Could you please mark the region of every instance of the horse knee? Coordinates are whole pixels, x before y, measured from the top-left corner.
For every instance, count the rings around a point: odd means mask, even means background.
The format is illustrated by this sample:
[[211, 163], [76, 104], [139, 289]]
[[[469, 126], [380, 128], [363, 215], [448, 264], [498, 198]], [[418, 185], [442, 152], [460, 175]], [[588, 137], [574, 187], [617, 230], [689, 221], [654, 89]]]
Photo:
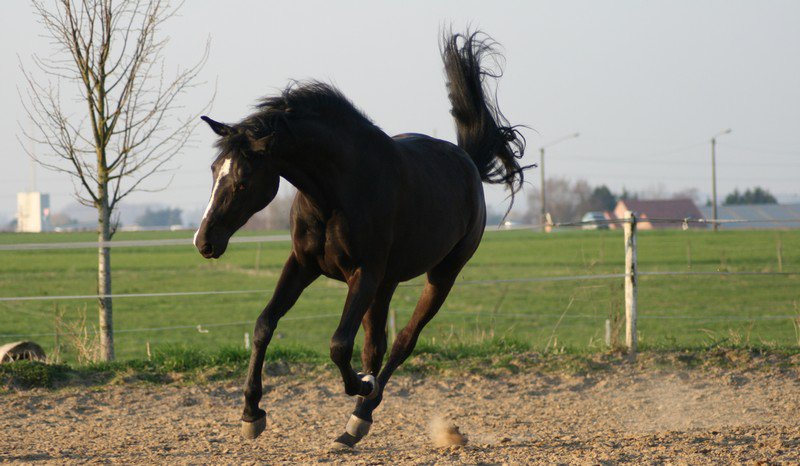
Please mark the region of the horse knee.
[[406, 327], [401, 330], [397, 335], [394, 342], [393, 347], [393, 352], [399, 349], [404, 349], [409, 346], [409, 345], [413, 339], [413, 332]]
[[259, 317], [259, 319], [257, 319], [253, 334], [253, 343], [254, 347], [258, 347], [262, 345], [267, 343], [271, 336], [275, 328], [275, 324], [271, 322], [264, 318]]
[[330, 343], [330, 356], [333, 362], [338, 365], [341, 365], [349, 361], [352, 357], [353, 343], [341, 337], [335, 336]]

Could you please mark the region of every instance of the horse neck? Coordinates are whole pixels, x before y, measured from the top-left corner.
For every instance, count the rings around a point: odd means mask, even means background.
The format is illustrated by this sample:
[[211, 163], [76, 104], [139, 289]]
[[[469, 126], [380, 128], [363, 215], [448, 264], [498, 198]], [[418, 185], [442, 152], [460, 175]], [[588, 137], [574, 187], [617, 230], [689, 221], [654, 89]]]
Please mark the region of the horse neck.
[[374, 136], [361, 127], [353, 128], [314, 123], [298, 125], [292, 128], [292, 135], [283, 137], [290, 139], [276, 151], [275, 155], [280, 162], [279, 173], [294, 186], [321, 206], [334, 207], [342, 198], [345, 191], [352, 188], [349, 178], [359, 171], [367, 169], [375, 161], [357, 148]]

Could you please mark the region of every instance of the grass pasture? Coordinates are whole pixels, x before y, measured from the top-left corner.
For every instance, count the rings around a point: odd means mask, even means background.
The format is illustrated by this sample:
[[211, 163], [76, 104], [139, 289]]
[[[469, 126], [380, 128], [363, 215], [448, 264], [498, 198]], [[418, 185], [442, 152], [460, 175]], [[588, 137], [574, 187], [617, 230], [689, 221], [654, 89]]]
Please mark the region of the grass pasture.
[[[607, 318], [621, 334], [623, 307], [622, 278], [604, 279], [588, 277], [623, 272], [624, 252], [621, 231], [570, 231], [544, 235], [528, 231], [488, 232], [442, 310], [422, 334], [424, 345], [466, 345], [501, 339], [518, 342], [533, 350], [603, 350], [604, 324]], [[688, 271], [695, 272], [784, 272], [780, 275], [740, 275], [640, 276], [639, 303], [639, 331], [641, 347], [673, 349], [718, 346], [796, 347], [800, 341], [800, 231], [722, 231], [692, 230], [639, 232], [639, 267], [642, 272]], [[120, 298], [114, 300], [114, 319], [117, 354], [120, 359], [144, 358], [148, 341], [152, 349], [176, 344], [206, 348], [240, 345], [268, 298], [291, 247], [288, 242], [232, 244], [223, 258], [212, 262], [204, 259], [190, 246], [114, 248], [112, 252], [114, 294], [207, 291], [254, 291], [220, 295]], [[84, 295], [95, 294], [96, 251], [90, 248], [40, 251], [0, 251], [0, 297]], [[321, 277], [305, 293], [279, 326], [272, 344], [277, 348], [303, 347], [325, 354], [347, 292], [342, 284]], [[2, 302], [0, 306], [0, 344], [21, 339], [37, 340], [50, 354], [55, 346], [55, 315], [60, 312], [67, 323], [79, 321], [84, 312], [90, 325], [96, 321], [96, 307], [93, 299]], [[1, 234], [0, 244], [43, 242], [94, 241], [93, 233], [70, 234]], [[420, 278], [399, 287], [393, 301], [399, 327], [408, 319], [420, 291]], [[175, 238], [189, 238], [192, 232], [118, 233], [115, 240]], [[546, 281], [513, 281], [521, 279], [584, 276], [582, 280]], [[71, 361], [76, 356], [66, 351], [64, 358]]]

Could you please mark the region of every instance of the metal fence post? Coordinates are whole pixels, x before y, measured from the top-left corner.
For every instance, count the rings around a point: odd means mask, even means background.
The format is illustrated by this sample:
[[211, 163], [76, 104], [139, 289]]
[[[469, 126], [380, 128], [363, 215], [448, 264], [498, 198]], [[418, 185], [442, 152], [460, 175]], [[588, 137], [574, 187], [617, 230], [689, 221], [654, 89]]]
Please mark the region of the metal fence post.
[[637, 244], [636, 235], [637, 225], [637, 221], [635, 213], [630, 211], [626, 211], [625, 216], [624, 230], [625, 250], [625, 306], [626, 328], [626, 344], [630, 357], [635, 357], [638, 348], [637, 327], [637, 287], [638, 283]]

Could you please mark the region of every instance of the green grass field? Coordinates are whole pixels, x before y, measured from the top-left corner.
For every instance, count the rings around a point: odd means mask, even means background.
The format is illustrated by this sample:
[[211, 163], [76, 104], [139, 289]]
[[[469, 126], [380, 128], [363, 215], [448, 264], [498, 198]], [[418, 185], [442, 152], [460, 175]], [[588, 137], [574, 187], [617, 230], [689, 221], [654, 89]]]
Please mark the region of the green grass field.
[[[466, 268], [443, 309], [423, 333], [424, 343], [470, 344], [500, 338], [524, 342], [529, 347], [542, 350], [603, 350], [604, 322], [610, 318], [619, 332], [623, 310], [622, 278], [570, 281], [469, 284], [474, 281], [623, 273], [624, 255], [621, 231], [571, 231], [544, 235], [527, 231], [487, 232], [479, 251]], [[290, 249], [290, 243], [232, 244], [223, 259], [206, 261], [190, 245], [146, 248], [117, 248], [112, 250], [114, 294], [198, 291], [263, 290], [252, 293], [200, 296], [118, 298], [114, 302], [117, 354], [120, 359], [143, 358], [148, 341], [152, 349], [176, 343], [206, 348], [243, 344], [243, 337], [267, 300]], [[785, 274], [768, 276], [642, 276], [639, 289], [640, 343], [643, 348], [682, 348], [714, 346], [743, 346], [792, 347], [799, 344], [800, 275]], [[780, 268], [786, 273], [800, 273], [800, 231], [689, 231], [642, 231], [639, 237], [639, 266], [641, 271], [737, 271], [778, 272], [778, 245], [782, 251]], [[92, 248], [48, 251], [0, 251], [0, 297], [27, 296], [94, 295], [97, 254]], [[346, 291], [341, 283], [322, 278], [313, 284], [279, 326], [272, 344], [278, 347], [301, 346], [326, 353], [330, 336], [338, 321]], [[67, 321], [76, 322], [84, 311], [90, 324], [97, 320], [94, 299], [77, 300], [0, 302], [0, 335], [54, 333], [56, 313], [63, 313]], [[94, 233], [70, 234], [0, 234], [0, 244], [42, 242], [94, 241]], [[393, 301], [399, 327], [408, 319], [420, 290], [420, 278], [399, 287]], [[190, 238], [191, 232], [119, 233], [114, 240], [177, 238]], [[21, 339], [35, 340], [51, 352], [54, 346], [53, 335], [26, 337], [0, 336], [0, 344]], [[192, 328], [144, 331], [140, 329], [181, 326]], [[65, 348], [65, 359], [74, 358]]]

